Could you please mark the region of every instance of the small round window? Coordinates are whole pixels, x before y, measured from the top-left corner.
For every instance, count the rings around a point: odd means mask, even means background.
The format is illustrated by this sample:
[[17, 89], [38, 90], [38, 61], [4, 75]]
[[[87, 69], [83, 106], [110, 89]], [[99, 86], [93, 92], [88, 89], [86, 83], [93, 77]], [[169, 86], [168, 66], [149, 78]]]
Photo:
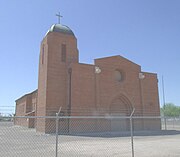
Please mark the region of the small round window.
[[124, 76], [123, 72], [119, 70], [115, 70], [115, 77], [116, 81], [120, 82], [124, 80]]

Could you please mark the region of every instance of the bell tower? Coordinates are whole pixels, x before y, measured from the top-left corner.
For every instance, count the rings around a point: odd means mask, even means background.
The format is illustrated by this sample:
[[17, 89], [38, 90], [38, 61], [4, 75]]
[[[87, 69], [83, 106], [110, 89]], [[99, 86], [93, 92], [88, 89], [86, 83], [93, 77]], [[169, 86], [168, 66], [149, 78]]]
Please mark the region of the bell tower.
[[[39, 62], [39, 66], [38, 89], [38, 97], [37, 112], [37, 116], [54, 116], [58, 111], [60, 107], [64, 110], [68, 109], [69, 99], [69, 90], [68, 92], [69, 86], [69, 75], [70, 67], [72, 63], [79, 63], [79, 58], [77, 46], [77, 40], [74, 34], [70, 28], [64, 25], [58, 24], [53, 24], [50, 28], [46, 34], [41, 44]], [[37, 130], [45, 132], [48, 132], [48, 128], [46, 128], [47, 120], [41, 119], [37, 119]]]

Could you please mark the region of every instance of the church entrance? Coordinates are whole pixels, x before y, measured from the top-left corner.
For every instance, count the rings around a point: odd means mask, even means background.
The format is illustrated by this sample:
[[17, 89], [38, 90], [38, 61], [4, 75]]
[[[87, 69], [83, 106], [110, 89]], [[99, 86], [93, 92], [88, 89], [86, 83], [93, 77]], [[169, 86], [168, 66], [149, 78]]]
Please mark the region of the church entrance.
[[130, 130], [130, 125], [129, 127], [130, 121], [129, 123], [130, 119], [125, 117], [129, 117], [131, 113], [132, 108], [127, 98], [123, 96], [121, 96], [117, 98], [112, 101], [110, 108], [110, 112], [111, 116], [115, 117], [112, 119], [111, 120], [111, 131], [113, 132], [126, 131]]
[[[127, 127], [128, 123], [127, 125], [127, 120], [122, 118], [125, 116], [127, 115], [123, 114], [113, 114], [111, 115], [115, 117], [115, 118], [111, 120], [111, 131], [113, 132], [126, 131], [128, 126]], [[117, 119], [116, 117], [117, 115]], [[119, 118], [120, 116], [121, 118]]]

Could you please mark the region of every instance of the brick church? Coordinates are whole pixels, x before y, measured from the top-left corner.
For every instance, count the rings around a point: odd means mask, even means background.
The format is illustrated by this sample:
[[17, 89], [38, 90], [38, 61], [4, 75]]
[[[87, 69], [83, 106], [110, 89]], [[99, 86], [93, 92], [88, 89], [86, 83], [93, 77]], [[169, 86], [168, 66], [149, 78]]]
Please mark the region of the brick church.
[[[60, 115], [65, 116], [130, 116], [131, 112], [135, 108], [134, 116], [159, 116], [160, 112], [157, 74], [141, 71], [141, 66], [119, 55], [95, 59], [93, 64], [79, 63], [79, 52], [77, 46], [77, 40], [72, 30], [67, 26], [59, 24], [55, 24], [50, 27], [41, 43], [39, 61], [38, 89], [31, 93], [27, 94], [16, 100], [16, 116], [55, 116], [57, 112], [61, 109]], [[65, 119], [58, 122], [61, 123], [60, 131], [68, 132], [97, 131], [124, 131], [129, 130], [129, 120], [124, 119], [124, 120], [113, 119], [109, 120], [89, 119], [85, 120], [71, 119]], [[52, 132], [55, 122], [53, 119], [33, 118], [16, 118], [14, 124], [34, 128], [38, 131], [47, 133]], [[160, 120], [142, 119], [134, 120], [134, 129], [137, 130], [160, 130]]]

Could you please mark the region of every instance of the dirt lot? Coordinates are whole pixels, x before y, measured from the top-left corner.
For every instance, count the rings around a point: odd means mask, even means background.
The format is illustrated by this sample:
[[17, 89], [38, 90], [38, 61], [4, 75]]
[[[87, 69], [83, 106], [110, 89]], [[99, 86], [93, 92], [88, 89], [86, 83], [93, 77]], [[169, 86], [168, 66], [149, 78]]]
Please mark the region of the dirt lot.
[[[47, 135], [36, 133], [34, 129], [28, 129], [23, 127], [15, 126], [10, 122], [0, 122], [0, 156], [11, 157], [27, 157], [31, 156], [36, 157], [55, 157], [55, 147], [56, 140], [54, 135]], [[117, 137], [117, 135], [112, 137], [104, 136], [100, 137], [76, 136], [71, 136], [59, 135], [58, 156], [69, 157], [85, 157], [83, 156], [92, 157], [131, 157], [131, 140], [129, 136], [121, 137]], [[134, 143], [135, 157], [180, 157], [180, 131], [162, 131], [160, 132], [151, 132], [151, 134], [146, 132], [136, 133], [134, 139]]]

